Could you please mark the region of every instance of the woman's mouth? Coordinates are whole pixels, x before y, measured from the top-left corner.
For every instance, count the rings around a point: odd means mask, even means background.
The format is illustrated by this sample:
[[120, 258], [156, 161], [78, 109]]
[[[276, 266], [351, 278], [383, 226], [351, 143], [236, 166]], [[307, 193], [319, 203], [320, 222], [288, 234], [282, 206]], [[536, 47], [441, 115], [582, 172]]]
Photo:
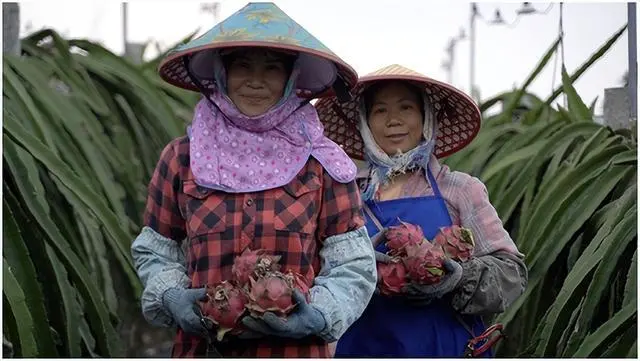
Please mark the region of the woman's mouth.
[[407, 133], [401, 133], [403, 134], [399, 134], [387, 135], [386, 138], [393, 142], [398, 142], [404, 140], [404, 138], [409, 134]]
[[242, 97], [246, 99], [248, 101], [253, 103], [257, 103], [265, 101], [267, 98], [263, 96], [259, 96], [243, 95]]

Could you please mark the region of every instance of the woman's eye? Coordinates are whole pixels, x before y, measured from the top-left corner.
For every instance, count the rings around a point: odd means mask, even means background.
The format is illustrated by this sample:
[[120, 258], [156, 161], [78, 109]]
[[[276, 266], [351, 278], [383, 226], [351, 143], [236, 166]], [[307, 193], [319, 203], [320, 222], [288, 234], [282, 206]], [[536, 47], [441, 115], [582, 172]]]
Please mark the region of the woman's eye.
[[403, 104], [401, 107], [402, 110], [409, 110], [414, 108], [414, 106], [410, 104]]
[[385, 113], [386, 111], [386, 109], [384, 108], [378, 108], [374, 109], [374, 114], [378, 114]]
[[281, 66], [277, 65], [273, 64], [275, 65], [267, 65], [266, 69], [269, 71], [279, 71], [283, 68]]

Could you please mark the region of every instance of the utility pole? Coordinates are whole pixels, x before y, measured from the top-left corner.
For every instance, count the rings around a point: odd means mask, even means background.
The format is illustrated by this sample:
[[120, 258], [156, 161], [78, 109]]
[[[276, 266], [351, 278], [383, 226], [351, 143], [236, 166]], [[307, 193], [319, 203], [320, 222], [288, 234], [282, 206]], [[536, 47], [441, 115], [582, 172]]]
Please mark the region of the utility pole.
[[476, 38], [475, 27], [475, 23], [477, 12], [477, 5], [475, 2], [471, 2], [470, 5], [471, 10], [470, 14], [469, 31], [470, 53], [470, 58], [469, 81], [469, 95], [476, 100], [474, 95], [475, 93], [475, 43]]
[[121, 6], [122, 16], [122, 23], [123, 45], [123, 52], [125, 56], [127, 55], [128, 41], [128, 4], [127, 2], [123, 2]]
[[636, 3], [630, 2], [627, 3], [628, 11], [628, 83], [627, 85], [629, 93], [630, 119], [632, 123], [636, 123], [637, 119], [637, 38], [636, 15]]
[[458, 42], [466, 39], [466, 34], [464, 28], [461, 28], [459, 34], [450, 38], [447, 46], [445, 50], [448, 57], [445, 61], [442, 62], [441, 67], [446, 70], [447, 76], [447, 82], [453, 85], [454, 79], [455, 57], [455, 50]]
[[447, 72], [447, 83], [452, 84], [453, 82], [453, 70], [455, 62], [455, 41], [452, 37], [450, 40], [446, 50], [448, 55], [448, 59], [449, 59], [445, 64], [444, 62], [443, 66]]
[[20, 35], [20, 27], [19, 4], [16, 2], [6, 2], [2, 4], [3, 16], [3, 53], [19, 56], [21, 52]]

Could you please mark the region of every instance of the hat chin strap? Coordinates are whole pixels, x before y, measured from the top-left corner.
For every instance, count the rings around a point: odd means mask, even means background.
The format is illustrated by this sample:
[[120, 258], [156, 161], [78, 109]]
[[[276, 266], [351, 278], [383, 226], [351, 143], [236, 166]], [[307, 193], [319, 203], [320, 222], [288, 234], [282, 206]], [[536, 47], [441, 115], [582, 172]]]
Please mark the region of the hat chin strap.
[[345, 103], [352, 100], [353, 97], [349, 90], [345, 80], [343, 78], [338, 72], [332, 87], [336, 95], [337, 100], [340, 102]]

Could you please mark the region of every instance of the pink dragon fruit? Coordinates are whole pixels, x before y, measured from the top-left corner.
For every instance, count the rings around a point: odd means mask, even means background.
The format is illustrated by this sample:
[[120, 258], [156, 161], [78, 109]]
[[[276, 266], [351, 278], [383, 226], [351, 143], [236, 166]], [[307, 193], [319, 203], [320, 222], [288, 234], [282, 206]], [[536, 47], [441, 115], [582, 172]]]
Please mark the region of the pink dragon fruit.
[[408, 277], [416, 283], [425, 284], [434, 284], [439, 282], [444, 273], [444, 265], [445, 255], [443, 250], [439, 245], [435, 245], [427, 241], [417, 245], [409, 245], [405, 247], [407, 256], [402, 259], [407, 270]]
[[243, 251], [241, 255], [235, 258], [232, 268], [232, 273], [235, 280], [242, 286], [248, 285], [251, 276], [258, 278], [265, 275], [270, 272], [278, 271], [279, 267], [278, 263], [281, 257], [267, 254], [264, 250], [259, 250], [253, 251], [248, 248]]
[[383, 295], [390, 295], [399, 294], [407, 283], [407, 272], [403, 263], [399, 260], [388, 263], [377, 263], [378, 281], [378, 288]]
[[417, 245], [423, 243], [425, 239], [424, 235], [420, 226], [400, 221], [400, 225], [396, 226], [392, 226], [386, 231], [385, 235], [387, 239], [387, 245], [390, 249], [389, 254], [393, 256], [404, 256], [407, 254], [405, 248], [410, 245]]
[[281, 317], [286, 316], [295, 306], [292, 298], [293, 292], [293, 288], [288, 278], [280, 272], [276, 271], [267, 274], [255, 280], [252, 276], [250, 279], [249, 301], [246, 307], [254, 317], [258, 317], [267, 312], [271, 312]]
[[207, 286], [207, 291], [208, 301], [199, 303], [204, 317], [208, 319], [218, 326], [216, 338], [220, 342], [225, 334], [238, 326], [238, 322], [245, 312], [245, 307], [248, 300], [246, 295], [242, 289], [236, 287], [231, 283], [226, 280], [214, 286]]
[[475, 245], [472, 232], [468, 229], [456, 225], [449, 227], [443, 227], [434, 239], [434, 242], [442, 247], [447, 257], [462, 262], [468, 261], [471, 257]]

